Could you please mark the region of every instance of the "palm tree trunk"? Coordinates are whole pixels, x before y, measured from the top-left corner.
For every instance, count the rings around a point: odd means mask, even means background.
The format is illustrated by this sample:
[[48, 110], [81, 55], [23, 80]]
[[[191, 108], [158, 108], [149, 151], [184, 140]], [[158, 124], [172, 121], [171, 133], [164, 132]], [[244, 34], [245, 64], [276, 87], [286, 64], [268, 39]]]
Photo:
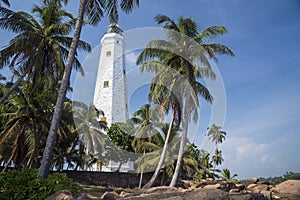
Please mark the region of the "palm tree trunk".
[[159, 162], [153, 175], [149, 181], [143, 188], [147, 189], [148, 188], [152, 187], [152, 186], [156, 180], [158, 176], [160, 169], [162, 166], [165, 160], [166, 152], [167, 152], [167, 148], [168, 144], [172, 129], [175, 119], [175, 112], [173, 109], [171, 122], [168, 129], [168, 132], [166, 137], [165, 142], [161, 156]]
[[40, 167], [39, 174], [42, 178], [47, 178], [49, 173], [49, 169], [52, 161], [53, 150], [57, 135], [57, 132], [60, 119], [67, 90], [70, 80], [71, 73], [73, 61], [74, 61], [75, 55], [83, 24], [83, 19], [87, 2], [87, 0], [80, 0], [80, 4], [79, 8], [78, 15], [76, 22], [74, 34], [71, 45], [67, 60], [67, 63], [64, 72], [61, 85], [59, 91], [57, 100], [49, 132], [47, 139], [45, 150], [44, 150], [42, 162]]
[[165, 181], [166, 171], [166, 167], [163, 168], [162, 178], [161, 176], [161, 181], [160, 185], [162, 186], [165, 185]]
[[26, 75], [30, 71], [31, 67], [27, 67], [26, 71], [22, 74], [9, 90], [0, 100], [0, 104], [2, 104], [11, 94], [19, 85], [20, 83]]
[[[194, 106], [193, 105], [194, 102], [190, 102], [191, 98], [191, 97], [189, 93], [191, 93], [195, 91], [190, 91], [186, 93], [184, 110], [183, 117], [183, 130], [181, 138], [177, 161], [173, 176], [171, 181], [170, 186], [175, 187], [176, 184], [179, 176], [180, 174], [183, 157], [185, 149], [189, 122], [190, 114]], [[190, 76], [191, 68], [192, 68], [190, 64], [188, 62], [185, 66], [186, 70], [186, 74], [185, 76], [189, 83], [192, 84], [191, 81]]]
[[186, 141], [188, 128], [188, 119], [189, 118], [185, 117], [183, 125], [183, 132], [181, 138], [179, 150], [178, 155], [177, 161], [173, 176], [171, 182], [169, 186], [174, 187], [175, 187], [176, 184], [179, 176], [180, 174], [181, 166], [183, 158], [183, 156], [185, 148]]
[[[143, 175], [143, 168], [141, 171], [140, 177], [139, 184], [138, 188], [140, 189], [142, 185]], [[143, 156], [145, 155], [145, 151], [144, 149]]]

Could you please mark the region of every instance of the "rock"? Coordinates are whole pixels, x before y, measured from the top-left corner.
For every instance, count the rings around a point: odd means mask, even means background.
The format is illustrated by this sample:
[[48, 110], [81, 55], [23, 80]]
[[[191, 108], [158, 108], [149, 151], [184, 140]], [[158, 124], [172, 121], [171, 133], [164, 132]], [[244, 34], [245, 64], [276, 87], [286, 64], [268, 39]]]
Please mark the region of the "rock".
[[193, 181], [189, 180], [182, 180], [183, 186], [185, 189], [193, 187], [195, 187], [195, 183], [194, 185]]
[[230, 200], [252, 200], [252, 196], [249, 194], [235, 193], [234, 194], [230, 194]]
[[272, 200], [272, 192], [270, 191], [262, 190], [261, 192], [268, 200]]
[[100, 199], [105, 200], [115, 200], [120, 198], [120, 197], [116, 192], [112, 191], [113, 192], [105, 192], [100, 198]]
[[236, 184], [235, 186], [241, 190], [244, 190], [246, 188], [244, 184]]
[[167, 193], [176, 192], [177, 190], [177, 188], [175, 187], [164, 186], [160, 186], [158, 187], [154, 187], [147, 189], [144, 191], [143, 192], [143, 193], [147, 194], [151, 193], [149, 194], [158, 193]]
[[300, 199], [300, 180], [288, 180], [283, 182], [279, 184], [278, 184], [270, 190], [273, 192], [278, 196], [282, 198], [292, 199], [293, 200]]
[[257, 178], [251, 178], [246, 181], [247, 182], [250, 184], [253, 183], [255, 184], [260, 180]]
[[217, 189], [195, 189], [195, 190], [188, 192], [187, 192], [183, 194], [184, 200], [227, 200], [229, 199], [229, 195], [227, 192]]
[[256, 188], [262, 191], [265, 190], [269, 190], [269, 186], [265, 184], [257, 184]]
[[228, 200], [230, 195], [226, 192], [218, 189], [206, 189], [198, 188], [200, 189], [188, 190], [184, 192], [179, 192], [179, 190], [174, 191], [170, 190], [164, 190], [168, 192], [162, 192], [162, 190], [161, 189], [159, 193], [157, 189], [154, 193], [140, 194], [136, 196], [132, 196], [123, 198], [120, 199], [125, 200]]
[[263, 194], [259, 193], [252, 193], [244, 194], [240, 193], [242, 194], [230, 194], [230, 200], [267, 200], [266, 196], [265, 198]]
[[202, 188], [204, 189], [219, 189], [221, 186], [221, 184], [217, 183], [218, 184], [211, 185], [207, 185]]
[[258, 181], [257, 184], [261, 184], [270, 185], [270, 183], [266, 181]]
[[232, 182], [230, 182], [224, 181], [226, 182], [220, 182], [221, 184], [220, 190], [221, 189], [225, 191], [228, 192], [232, 189], [233, 189], [237, 188], [236, 184]]
[[73, 200], [72, 193], [68, 190], [61, 190], [57, 192], [52, 195], [45, 200]]
[[233, 188], [235, 189], [231, 189], [229, 192], [229, 194], [238, 193], [240, 193], [240, 189], [238, 188]]
[[121, 197], [125, 197], [126, 194], [129, 194], [127, 192], [123, 191], [118, 195]]
[[250, 189], [254, 188], [258, 185], [256, 184], [250, 184], [245, 188]]
[[88, 194], [84, 193], [79, 193], [81, 194], [77, 194], [74, 198], [74, 200], [96, 200], [97, 198], [97, 200], [101, 198], [94, 197]]

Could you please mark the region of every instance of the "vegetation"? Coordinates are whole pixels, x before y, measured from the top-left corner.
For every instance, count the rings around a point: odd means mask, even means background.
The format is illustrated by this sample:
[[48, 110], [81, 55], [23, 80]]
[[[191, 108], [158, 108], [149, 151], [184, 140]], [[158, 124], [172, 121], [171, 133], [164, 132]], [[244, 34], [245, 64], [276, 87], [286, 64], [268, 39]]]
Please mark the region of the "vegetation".
[[42, 179], [38, 174], [38, 170], [29, 169], [25, 169], [20, 171], [14, 171], [16, 170], [6, 172], [0, 174], [0, 182], [1, 188], [0, 193], [1, 199], [14, 200], [21, 200], [25, 199], [32, 200], [44, 200], [52, 194], [60, 190], [64, 189], [68, 189], [74, 194], [80, 191], [76, 190], [78, 189], [72, 187], [72, 179], [67, 178], [65, 174], [57, 173], [49, 175], [48, 179]]
[[[282, 176], [271, 177], [267, 177], [269, 178], [261, 177], [259, 179], [260, 181], [264, 181], [270, 183], [271, 185], [275, 185], [285, 181], [288, 180], [300, 180], [300, 173], [298, 173], [289, 171], [287, 172]], [[241, 180], [240, 182], [244, 183], [247, 180]]]

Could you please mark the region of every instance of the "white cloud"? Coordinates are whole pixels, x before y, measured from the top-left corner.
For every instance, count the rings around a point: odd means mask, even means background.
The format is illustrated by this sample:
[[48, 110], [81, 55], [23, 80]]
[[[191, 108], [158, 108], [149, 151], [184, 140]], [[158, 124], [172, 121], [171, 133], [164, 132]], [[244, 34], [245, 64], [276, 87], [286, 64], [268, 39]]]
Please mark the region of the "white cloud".
[[286, 133], [276, 137], [272, 138], [267, 142], [261, 142], [255, 137], [228, 137], [221, 146], [222, 151], [224, 155], [224, 164], [220, 167], [224, 168], [228, 168], [234, 173], [238, 173], [240, 179], [252, 177], [260, 177], [277, 176], [282, 175], [287, 171], [296, 171], [300, 169], [300, 163], [297, 161], [300, 159], [300, 155], [298, 153], [300, 150], [299, 142], [300, 143], [299, 133], [296, 132], [292, 133]]

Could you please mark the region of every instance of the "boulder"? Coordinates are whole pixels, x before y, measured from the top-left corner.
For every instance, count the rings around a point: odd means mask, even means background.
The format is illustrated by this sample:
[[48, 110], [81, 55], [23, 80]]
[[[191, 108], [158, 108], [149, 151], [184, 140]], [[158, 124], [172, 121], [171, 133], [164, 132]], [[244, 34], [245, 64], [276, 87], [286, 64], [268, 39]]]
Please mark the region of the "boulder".
[[276, 195], [282, 198], [286, 198], [294, 200], [299, 199], [300, 199], [300, 180], [288, 180], [283, 182], [279, 184], [278, 184], [270, 190]]
[[257, 186], [255, 188], [259, 189], [261, 191], [266, 190], [264, 191], [269, 190], [269, 186], [265, 184], [257, 184]]
[[169, 193], [176, 192], [178, 189], [175, 187], [164, 186], [160, 186], [158, 187], [154, 187], [144, 190], [143, 193], [147, 194], [162, 193]]
[[124, 191], [123, 191], [118, 195], [121, 197], [125, 197], [128, 193]]
[[105, 192], [100, 198], [100, 199], [105, 200], [115, 200], [120, 198], [120, 197], [116, 192], [112, 191], [113, 192]]
[[258, 185], [253, 183], [246, 186], [248, 187], [245, 188], [250, 189], [254, 188]]
[[186, 200], [227, 200], [229, 199], [229, 195], [227, 192], [217, 189], [195, 189], [195, 190], [188, 192], [184, 193], [183, 195], [183, 199]]
[[217, 183], [218, 184], [211, 185], [207, 185], [202, 188], [204, 189], [219, 189], [221, 186], [221, 184]]
[[260, 180], [257, 178], [251, 178], [246, 181], [246, 182], [250, 184], [252, 183], [255, 184]]
[[57, 192], [47, 198], [46, 200], [73, 200], [72, 193], [68, 190], [61, 190]]
[[98, 200], [101, 199], [90, 195], [86, 193], [81, 193], [77, 194], [74, 198], [74, 200]]
[[240, 188], [238, 189], [242, 190], [246, 189], [246, 186], [243, 184], [235, 184], [236, 188]]
[[259, 193], [251, 193], [245, 194], [242, 193], [238, 194], [231, 194], [230, 196], [230, 200], [267, 200], [267, 199], [266, 196], [265, 198], [263, 194]]
[[265, 199], [272, 200], [272, 192], [270, 191], [262, 190], [261, 193], [267, 198]]
[[240, 189], [238, 188], [233, 188], [235, 189], [231, 189], [229, 192], [229, 194], [234, 194], [238, 193], [239, 194], [240, 193]]

